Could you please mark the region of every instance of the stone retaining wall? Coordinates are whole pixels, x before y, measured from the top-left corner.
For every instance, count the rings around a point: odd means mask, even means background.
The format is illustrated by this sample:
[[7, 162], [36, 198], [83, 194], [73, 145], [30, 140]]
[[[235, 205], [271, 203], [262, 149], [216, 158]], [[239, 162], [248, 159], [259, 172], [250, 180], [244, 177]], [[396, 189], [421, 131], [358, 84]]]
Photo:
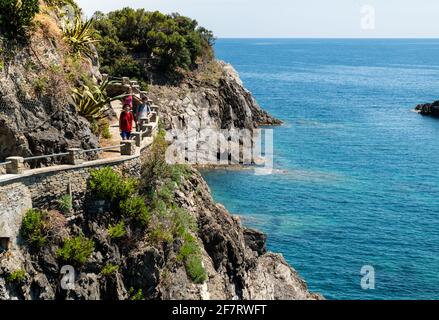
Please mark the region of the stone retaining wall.
[[[24, 185], [30, 191], [32, 202], [34, 208], [49, 208], [53, 207], [57, 200], [71, 191], [76, 209], [80, 209], [86, 190], [91, 171], [97, 169], [105, 167], [111, 167], [127, 176], [140, 177], [141, 160], [140, 155], [126, 159], [121, 159], [110, 161], [95, 161], [77, 166], [58, 166], [39, 169], [31, 170], [30, 174], [24, 174], [10, 180], [0, 181], [0, 195], [5, 187], [12, 184], [17, 185]], [[3, 196], [0, 201], [0, 213], [4, 204], [3, 201], [9, 201]]]

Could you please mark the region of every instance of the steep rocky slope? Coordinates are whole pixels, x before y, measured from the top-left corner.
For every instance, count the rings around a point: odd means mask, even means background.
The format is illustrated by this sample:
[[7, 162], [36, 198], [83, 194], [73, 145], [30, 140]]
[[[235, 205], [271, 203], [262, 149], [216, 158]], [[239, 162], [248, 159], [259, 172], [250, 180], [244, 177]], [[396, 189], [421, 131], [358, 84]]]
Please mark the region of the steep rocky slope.
[[97, 68], [91, 61], [72, 58], [67, 52], [60, 28], [60, 21], [53, 10], [47, 11], [43, 8], [42, 13], [37, 16], [37, 26], [26, 43], [0, 39], [0, 60], [1, 64], [0, 75], [0, 161], [9, 156], [27, 156], [56, 153], [64, 151], [69, 147], [92, 148], [98, 146], [98, 139], [90, 130], [88, 122], [79, 116], [70, 99], [70, 87], [83, 79], [92, 78], [99, 75]]
[[221, 129], [242, 128], [253, 129], [261, 125], [280, 125], [281, 121], [270, 116], [266, 111], [262, 110], [250, 92], [245, 89], [237, 73], [231, 65], [220, 61], [214, 61], [185, 80], [178, 86], [150, 86], [148, 94], [160, 108], [161, 116], [167, 129], [183, 129], [190, 125], [196, 129], [204, 128]]
[[[156, 242], [142, 233], [135, 236], [135, 229], [130, 239], [122, 240], [111, 239], [107, 231], [107, 226], [114, 218], [114, 214], [107, 212], [98, 214], [89, 206], [84, 215], [78, 215], [69, 222], [62, 215], [52, 212], [51, 219], [56, 222], [57, 227], [50, 244], [39, 250], [33, 250], [24, 245], [5, 255], [0, 255], [0, 299], [127, 299], [132, 297], [132, 288], [141, 289], [145, 299], [318, 299], [322, 297], [308, 292], [305, 283], [280, 255], [266, 252], [265, 243], [266, 237], [260, 232], [242, 227], [239, 218], [230, 215], [223, 206], [213, 202], [209, 188], [197, 171], [190, 169], [178, 189], [174, 193], [176, 203], [194, 218], [198, 226], [195, 236], [196, 242], [200, 245], [202, 261], [209, 278], [202, 284], [196, 284], [189, 279], [184, 265], [177, 257], [181, 246], [178, 242], [170, 243]], [[72, 234], [82, 233], [95, 242], [95, 252], [83, 267], [76, 267], [76, 287], [68, 291], [61, 289], [60, 272], [62, 265], [56, 255], [56, 251], [62, 238]], [[13, 270], [25, 270], [27, 277], [22, 283], [8, 282], [6, 276]], [[109, 275], [102, 275], [101, 269], [110, 262], [118, 266], [118, 270]]]

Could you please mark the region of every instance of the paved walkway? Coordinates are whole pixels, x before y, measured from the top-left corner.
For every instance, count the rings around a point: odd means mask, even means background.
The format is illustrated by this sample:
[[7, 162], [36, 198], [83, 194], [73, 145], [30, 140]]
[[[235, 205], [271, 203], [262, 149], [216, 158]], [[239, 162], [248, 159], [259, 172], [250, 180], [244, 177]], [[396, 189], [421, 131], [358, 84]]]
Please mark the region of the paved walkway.
[[[112, 107], [116, 114], [115, 118], [111, 120], [110, 124], [110, 128], [111, 138], [109, 139], [101, 139], [100, 143], [102, 147], [109, 147], [121, 144], [121, 139], [119, 129], [119, 117], [122, 110], [122, 102], [118, 100], [111, 103]], [[99, 158], [102, 159], [106, 159], [116, 157], [120, 155], [119, 150], [108, 150], [102, 153]], [[142, 142], [142, 147], [152, 144], [153, 138], [151, 137], [145, 137]]]

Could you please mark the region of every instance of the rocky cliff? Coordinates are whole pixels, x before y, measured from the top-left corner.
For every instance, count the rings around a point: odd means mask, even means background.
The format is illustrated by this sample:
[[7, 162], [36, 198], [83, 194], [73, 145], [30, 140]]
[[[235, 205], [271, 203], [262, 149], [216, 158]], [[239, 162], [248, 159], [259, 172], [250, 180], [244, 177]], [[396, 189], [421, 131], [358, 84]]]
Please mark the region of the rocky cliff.
[[36, 17], [37, 25], [27, 41], [20, 42], [0, 39], [0, 161], [9, 156], [30, 156], [63, 152], [70, 147], [76, 147], [90, 149], [98, 146], [98, 138], [91, 132], [89, 123], [78, 114], [70, 99], [71, 92], [70, 88], [86, 79], [91, 79], [99, 74], [91, 61], [76, 59], [67, 54], [67, 49], [60, 28], [60, 21], [54, 10], [46, 11], [44, 7], [41, 14]]
[[184, 80], [177, 86], [161, 86], [153, 85], [149, 87], [148, 93], [156, 105], [160, 107], [161, 117], [167, 129], [183, 129], [190, 125], [197, 129], [203, 128], [222, 129], [245, 128], [250, 130], [262, 125], [280, 125], [281, 121], [270, 116], [266, 111], [262, 110], [250, 92], [244, 88], [243, 84], [234, 68], [229, 64], [219, 61], [213, 61]]
[[[138, 234], [133, 230], [131, 236], [122, 240], [111, 239], [107, 230], [108, 224], [114, 220], [114, 214], [108, 211], [98, 214], [90, 207], [85, 213], [67, 221], [65, 217], [54, 211], [50, 212], [50, 218], [56, 226], [52, 231], [50, 244], [38, 250], [29, 248], [20, 240], [21, 245], [9, 252], [0, 255], [0, 299], [126, 299], [133, 298], [133, 288], [142, 290], [142, 298], [149, 299], [320, 299], [320, 296], [309, 292], [305, 283], [280, 255], [267, 252], [265, 246], [266, 236], [260, 232], [242, 227], [239, 218], [230, 215], [222, 205], [214, 203], [211, 197], [209, 188], [196, 170], [189, 169], [179, 187], [174, 191], [175, 203], [181, 208], [186, 209], [195, 220], [198, 227], [195, 233], [195, 241], [200, 245], [202, 262], [208, 276], [203, 284], [195, 284], [188, 276], [184, 265], [178, 258], [182, 244], [177, 241], [172, 243], [157, 242], [146, 236]], [[56, 254], [62, 238], [80, 232], [95, 242], [95, 250], [91, 258], [82, 267], [75, 267], [75, 287], [70, 290], [65, 290], [61, 287], [60, 272], [62, 264]], [[8, 276], [15, 270], [24, 270], [27, 275], [19, 281], [8, 281]], [[118, 268], [110, 274], [103, 274], [102, 269], [110, 262]], [[25, 194], [26, 190], [21, 190], [20, 194]]]
[[[197, 224], [189, 238], [199, 247], [202, 266], [208, 277], [199, 284], [188, 275], [187, 267], [181, 259], [182, 239], [157, 241], [153, 231], [127, 227], [127, 235], [116, 239], [108, 231], [120, 218], [105, 202], [95, 201], [95, 195], [88, 189], [84, 208], [67, 216], [54, 209], [57, 203], [46, 203], [46, 220], [42, 227], [48, 230], [44, 235], [49, 241], [37, 248], [27, 245], [18, 232], [25, 211], [32, 205], [29, 192], [21, 185], [12, 185], [0, 188], [0, 203], [8, 203], [0, 209], [1, 217], [14, 221], [12, 233], [17, 234], [17, 238], [12, 239], [12, 250], [0, 253], [0, 299], [239, 299], [319, 299], [322, 297], [309, 292], [305, 283], [280, 255], [267, 252], [265, 234], [243, 227], [238, 217], [233, 216], [221, 205], [214, 202], [208, 187], [197, 170], [190, 168], [182, 175], [182, 181], [171, 190], [164, 188], [162, 197], [173, 198], [172, 210], [184, 209]], [[0, 44], [5, 67], [0, 73], [0, 160], [11, 155], [26, 156], [59, 152], [68, 147], [90, 148], [98, 145], [98, 139], [90, 132], [90, 125], [80, 117], [69, 101], [69, 81], [78, 82], [98, 76], [94, 65], [90, 62], [80, 62], [71, 60], [65, 50], [56, 15], [50, 13], [37, 17], [40, 21], [28, 44]], [[214, 61], [186, 78], [179, 86], [150, 86], [149, 95], [157, 106], [166, 129], [171, 131], [191, 127], [196, 130], [203, 128], [225, 129], [242, 128], [252, 130], [261, 125], [276, 125], [282, 123], [261, 109], [251, 94], [243, 86], [235, 70], [225, 63]], [[64, 264], [57, 253], [65, 240], [81, 234], [94, 242], [94, 252], [84, 263], [75, 267], [74, 287], [67, 290], [63, 288], [61, 271]], [[163, 223], [165, 235], [168, 221], [158, 205], [158, 212], [154, 218], [159, 225]], [[159, 181], [158, 186], [165, 184]]]

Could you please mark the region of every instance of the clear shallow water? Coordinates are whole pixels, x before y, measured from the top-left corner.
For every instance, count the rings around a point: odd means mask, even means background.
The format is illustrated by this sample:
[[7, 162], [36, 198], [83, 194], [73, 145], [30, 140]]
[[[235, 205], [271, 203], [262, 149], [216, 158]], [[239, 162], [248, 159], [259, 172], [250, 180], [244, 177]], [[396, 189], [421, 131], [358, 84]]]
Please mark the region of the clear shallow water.
[[[270, 176], [256, 176], [247, 171], [239, 172], [212, 171], [203, 173], [217, 201], [225, 204], [232, 213], [241, 215], [245, 224], [268, 233], [268, 246], [271, 251], [281, 252], [307, 282], [311, 290], [320, 292], [330, 299], [439, 299], [439, 119], [423, 117], [410, 111], [418, 103], [439, 99], [439, 40], [348, 40], [220, 39], [216, 46], [217, 57], [233, 64], [247, 87], [255, 96], [263, 108], [284, 121], [285, 125], [275, 130], [275, 167], [280, 171]], [[373, 265], [376, 271], [376, 290], [365, 291], [360, 288], [360, 270], [363, 265]]]

